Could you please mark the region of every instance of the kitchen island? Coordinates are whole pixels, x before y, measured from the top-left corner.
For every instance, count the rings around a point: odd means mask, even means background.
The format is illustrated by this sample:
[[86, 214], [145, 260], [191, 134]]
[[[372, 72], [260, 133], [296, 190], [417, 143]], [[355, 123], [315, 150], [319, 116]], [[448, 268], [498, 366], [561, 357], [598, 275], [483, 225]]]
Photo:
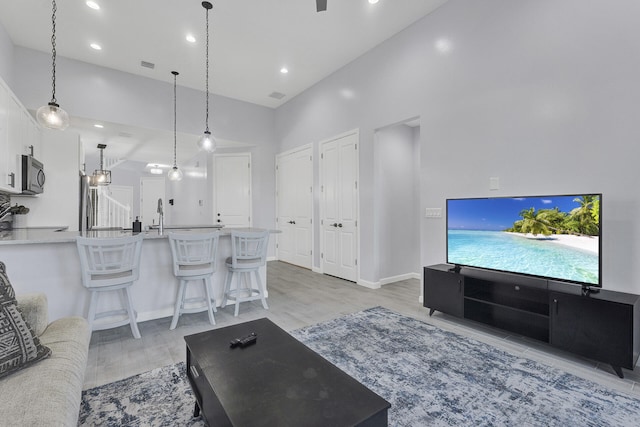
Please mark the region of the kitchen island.
[[[128, 230], [97, 230], [83, 233], [56, 229], [18, 229], [0, 232], [0, 260], [6, 264], [9, 277], [16, 293], [45, 292], [49, 303], [49, 317], [53, 320], [67, 316], [86, 316], [89, 302], [89, 293], [82, 284], [79, 257], [75, 241], [78, 236], [101, 238], [130, 236], [132, 232]], [[168, 240], [168, 232], [185, 233], [204, 233], [214, 231], [220, 234], [216, 272], [213, 276], [213, 290], [217, 305], [221, 304], [226, 273], [225, 259], [231, 255], [230, 228], [185, 227], [179, 229], [166, 227], [162, 234], [157, 230], [143, 231], [144, 239], [141, 258], [140, 277], [131, 289], [134, 306], [138, 314], [138, 322], [172, 316], [179, 281], [173, 275], [171, 252]], [[115, 294], [101, 297], [99, 310], [119, 307], [119, 302]], [[187, 297], [200, 296], [201, 287], [189, 286]], [[266, 266], [259, 271], [266, 288]], [[259, 231], [254, 228], [237, 228], [242, 231]]]

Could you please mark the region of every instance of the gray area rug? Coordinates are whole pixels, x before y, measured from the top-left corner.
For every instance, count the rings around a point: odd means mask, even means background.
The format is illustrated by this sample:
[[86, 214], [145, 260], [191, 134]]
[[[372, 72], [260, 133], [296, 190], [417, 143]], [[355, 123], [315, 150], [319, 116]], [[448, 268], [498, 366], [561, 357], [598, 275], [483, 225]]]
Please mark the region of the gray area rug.
[[[409, 318], [380, 307], [376, 307], [296, 331], [291, 334], [390, 402], [389, 426], [630, 426], [640, 426], [640, 400], [548, 366], [509, 354], [486, 344], [442, 330], [424, 322]], [[191, 419], [194, 401], [186, 376], [184, 363], [158, 369], [84, 392], [79, 425], [94, 426], [203, 426], [201, 419]]]

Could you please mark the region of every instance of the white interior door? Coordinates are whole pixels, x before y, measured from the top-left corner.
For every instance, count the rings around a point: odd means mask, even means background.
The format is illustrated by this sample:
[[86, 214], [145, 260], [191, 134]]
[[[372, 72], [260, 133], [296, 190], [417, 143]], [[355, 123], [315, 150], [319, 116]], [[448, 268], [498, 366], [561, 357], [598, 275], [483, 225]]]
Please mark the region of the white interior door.
[[250, 227], [252, 223], [251, 214], [251, 158], [250, 153], [237, 153], [233, 154], [214, 154], [214, 184], [213, 205], [215, 221], [228, 227]]
[[158, 224], [159, 214], [157, 213], [158, 199], [162, 199], [165, 212], [166, 210], [165, 177], [142, 177], [140, 180], [140, 219], [143, 228], [150, 225]]
[[308, 146], [300, 150], [279, 155], [276, 160], [277, 210], [277, 222], [278, 228], [282, 233], [277, 235], [277, 255], [279, 260], [310, 269], [312, 265], [312, 249], [313, 245], [312, 234], [313, 180], [313, 168], [312, 147]]
[[321, 266], [324, 273], [336, 276], [351, 281], [357, 281], [358, 277], [357, 261], [358, 247], [358, 233], [357, 229], [358, 211], [358, 154], [357, 150], [358, 132], [348, 134], [337, 139], [321, 143], [321, 226]]

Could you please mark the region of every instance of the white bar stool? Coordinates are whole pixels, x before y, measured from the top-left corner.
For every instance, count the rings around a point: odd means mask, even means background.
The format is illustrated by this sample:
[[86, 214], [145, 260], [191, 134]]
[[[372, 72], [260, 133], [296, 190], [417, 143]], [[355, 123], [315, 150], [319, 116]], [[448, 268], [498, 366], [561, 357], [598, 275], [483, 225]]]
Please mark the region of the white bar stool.
[[[265, 291], [259, 273], [259, 269], [266, 264], [266, 257], [269, 234], [268, 230], [256, 232], [246, 232], [231, 230], [231, 242], [232, 256], [226, 259], [226, 266], [228, 270], [225, 282], [225, 288], [223, 300], [221, 306], [225, 307], [228, 300], [232, 300], [235, 304], [235, 311], [234, 316], [238, 316], [239, 312], [239, 303], [261, 299], [264, 309], [269, 309], [264, 295]], [[235, 289], [231, 289], [231, 285], [233, 277], [238, 272]], [[255, 275], [256, 283], [255, 287], [252, 285], [251, 272]]]
[[[219, 236], [217, 232], [197, 234], [187, 234], [169, 233], [169, 240], [173, 261], [174, 276], [180, 280], [172, 322], [169, 330], [175, 329], [181, 314], [186, 313], [197, 313], [207, 310], [211, 325], [215, 325], [214, 312], [216, 312], [216, 303], [213, 295], [211, 278], [216, 269], [217, 252]], [[189, 281], [201, 281], [204, 286], [205, 296], [199, 297], [185, 298], [186, 289]], [[189, 304], [203, 302], [203, 306], [185, 308], [185, 303]]]
[[[139, 267], [143, 235], [139, 234], [131, 237], [105, 238], [95, 238], [77, 237], [76, 241], [79, 252], [83, 285], [90, 291], [90, 301], [88, 313], [88, 320], [91, 330], [99, 330], [122, 326], [129, 323], [134, 338], [139, 339], [140, 335], [136, 319], [137, 315], [134, 309], [129, 289], [139, 277]], [[96, 312], [100, 292], [119, 291], [123, 309]], [[96, 319], [118, 317], [125, 315], [125, 319], [95, 323]]]

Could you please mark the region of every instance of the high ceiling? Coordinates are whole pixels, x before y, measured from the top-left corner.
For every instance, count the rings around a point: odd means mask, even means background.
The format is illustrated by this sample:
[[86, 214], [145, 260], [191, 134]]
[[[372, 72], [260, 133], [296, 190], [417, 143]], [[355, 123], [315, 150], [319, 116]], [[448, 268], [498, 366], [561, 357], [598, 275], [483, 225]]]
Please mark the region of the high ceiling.
[[[277, 107], [443, 4], [447, 0], [380, 0], [375, 5], [366, 0], [329, 0], [327, 11], [317, 13], [315, 0], [212, 0], [213, 7], [209, 13], [210, 33], [210, 92], [268, 107]], [[180, 70], [180, 85], [203, 90], [205, 82], [205, 10], [199, 0], [93, 0], [101, 7], [97, 11], [85, 5], [85, 0], [57, 0], [56, 34], [58, 55], [168, 82], [172, 81], [171, 70]], [[50, 0], [1, 0], [0, 5], [0, 21], [15, 45], [46, 52], [51, 52], [51, 14], [52, 4]], [[141, 67], [141, 60], [155, 64], [155, 69]], [[274, 91], [286, 95], [280, 100], [269, 97]], [[97, 52], [89, 46], [97, 42], [103, 49]], [[187, 34], [195, 36], [196, 42], [186, 41]], [[280, 73], [282, 66], [289, 70], [288, 74]]]
[[[327, 11], [317, 13], [315, 0], [212, 0], [213, 7], [209, 13], [210, 37], [210, 92], [272, 108], [276, 108], [440, 6], [448, 0], [379, 0], [375, 5], [366, 0], [328, 0]], [[171, 70], [180, 70], [180, 85], [204, 91], [205, 79], [205, 27], [206, 11], [199, 0], [94, 0], [100, 7], [99, 11], [88, 7], [85, 0], [57, 0], [56, 27], [56, 42], [58, 55], [162, 81], [172, 82]], [[51, 0], [0, 0], [0, 22], [15, 45], [51, 53]], [[92, 122], [73, 116], [71, 129], [81, 134], [87, 154], [95, 154], [96, 141], [111, 145], [105, 153], [132, 160], [153, 162], [144, 151], [144, 140], [162, 138], [170, 151], [171, 135], [150, 134], [145, 130], [119, 128], [117, 124], [110, 124], [111, 138], [93, 128]], [[153, 69], [141, 66], [141, 61], [156, 64]], [[270, 96], [275, 91], [285, 95], [281, 100]], [[90, 43], [98, 43], [103, 49], [93, 50]], [[194, 43], [185, 39], [189, 34], [196, 38]], [[287, 75], [279, 72], [284, 66], [288, 69]]]

